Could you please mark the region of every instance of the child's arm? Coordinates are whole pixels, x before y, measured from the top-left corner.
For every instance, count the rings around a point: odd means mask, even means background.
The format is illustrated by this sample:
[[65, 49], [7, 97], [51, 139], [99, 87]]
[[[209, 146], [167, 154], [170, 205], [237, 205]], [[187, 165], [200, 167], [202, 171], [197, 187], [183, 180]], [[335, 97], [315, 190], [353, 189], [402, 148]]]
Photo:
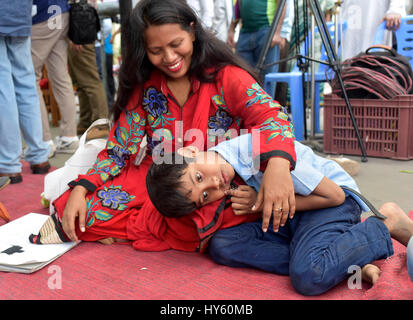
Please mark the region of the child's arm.
[[[306, 196], [295, 194], [296, 200], [296, 210], [299, 211], [321, 209], [341, 205], [345, 199], [345, 194], [341, 187], [324, 176], [312, 193]], [[232, 189], [227, 191], [227, 195], [231, 195], [232, 207], [234, 211], [234, 214], [239, 215], [254, 213], [262, 211], [262, 208], [252, 211], [251, 206], [256, 202], [257, 193], [254, 189], [246, 185], [242, 185], [233, 191]]]
[[299, 211], [319, 209], [337, 206], [342, 204], [345, 200], [345, 194], [342, 188], [328, 178], [324, 177], [321, 181], [313, 191], [312, 193], [306, 196], [296, 194], [296, 210]]

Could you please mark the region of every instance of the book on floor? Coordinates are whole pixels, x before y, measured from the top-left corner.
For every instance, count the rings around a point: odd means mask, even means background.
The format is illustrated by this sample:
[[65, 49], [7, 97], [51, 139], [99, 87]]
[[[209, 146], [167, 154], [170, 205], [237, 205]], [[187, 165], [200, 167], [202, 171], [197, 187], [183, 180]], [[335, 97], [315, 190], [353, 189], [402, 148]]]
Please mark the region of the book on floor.
[[22, 217], [11, 221], [4, 225], [0, 226], [0, 271], [24, 273], [32, 273], [44, 267], [74, 247], [78, 243], [74, 242], [69, 242], [58, 244], [31, 244], [28, 237], [32, 234], [37, 234], [42, 226], [49, 216], [44, 214], [30, 213]]

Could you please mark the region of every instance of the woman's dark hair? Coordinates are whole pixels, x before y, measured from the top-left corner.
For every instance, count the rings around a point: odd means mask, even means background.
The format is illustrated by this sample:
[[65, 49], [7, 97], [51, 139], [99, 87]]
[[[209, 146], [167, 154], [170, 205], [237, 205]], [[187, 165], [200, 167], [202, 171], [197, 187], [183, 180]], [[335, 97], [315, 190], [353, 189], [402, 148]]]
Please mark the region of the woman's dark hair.
[[[149, 25], [179, 24], [183, 30], [190, 32], [192, 22], [195, 36], [193, 55], [188, 73], [189, 78], [193, 76], [204, 82], [213, 82], [219, 70], [226, 65], [232, 65], [237, 66], [247, 71], [259, 82], [258, 77], [247, 63], [235, 54], [229, 46], [204, 28], [194, 12], [184, 0], [141, 0], [134, 8], [122, 27], [123, 41], [123, 51], [122, 62], [119, 73], [119, 85], [116, 102], [111, 109], [113, 120], [116, 121], [121, 113], [126, 107], [134, 89], [138, 86], [143, 91], [143, 85], [149, 78], [154, 67], [147, 57], [145, 45], [144, 32]], [[214, 72], [208, 73], [207, 68], [213, 68]]]
[[191, 213], [196, 210], [196, 204], [192, 201], [182, 192], [183, 188], [182, 182], [180, 180], [185, 170], [188, 166], [188, 163], [194, 161], [194, 158], [181, 157], [178, 153], [166, 154], [161, 163], [157, 164], [156, 162], [152, 163], [148, 171], [146, 178], [146, 182], [148, 194], [151, 201], [157, 210], [163, 215], [167, 217], [174, 218], [182, 217]]

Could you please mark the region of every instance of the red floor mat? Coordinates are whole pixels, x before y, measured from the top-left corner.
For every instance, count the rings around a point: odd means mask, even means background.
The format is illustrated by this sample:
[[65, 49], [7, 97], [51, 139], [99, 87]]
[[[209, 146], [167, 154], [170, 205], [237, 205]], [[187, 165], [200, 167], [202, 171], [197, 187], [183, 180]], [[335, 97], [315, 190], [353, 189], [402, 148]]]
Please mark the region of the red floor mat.
[[[32, 274], [21, 274], [0, 272], [0, 300], [9, 299], [108, 299], [115, 300], [119, 299], [196, 300], [202, 299], [211, 300], [279, 300], [302, 299], [358, 300], [369, 299], [413, 299], [413, 283], [408, 280], [403, 246], [395, 244], [395, 255], [386, 261], [379, 261], [383, 268], [383, 272], [378, 284], [372, 288], [363, 282], [363, 289], [349, 289], [346, 281], [321, 296], [315, 297], [305, 297], [295, 292], [287, 276], [279, 276], [252, 269], [236, 269], [218, 265], [211, 261], [208, 255], [170, 251], [157, 253], [135, 251], [131, 246], [119, 244], [107, 246], [96, 243], [82, 243], [44, 268]], [[23, 168], [23, 183], [8, 186], [0, 192], [0, 200], [8, 210], [13, 220], [29, 212], [48, 213], [40, 204], [40, 194], [43, 189], [43, 175], [32, 175], [26, 163]]]

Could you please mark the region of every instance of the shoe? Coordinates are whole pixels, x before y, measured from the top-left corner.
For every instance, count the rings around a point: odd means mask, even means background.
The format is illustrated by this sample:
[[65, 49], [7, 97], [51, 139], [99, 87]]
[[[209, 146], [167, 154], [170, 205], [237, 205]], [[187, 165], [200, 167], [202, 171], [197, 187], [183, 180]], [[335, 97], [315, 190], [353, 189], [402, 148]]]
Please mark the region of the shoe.
[[0, 201], [0, 218], [7, 222], [9, 222], [11, 220], [10, 216], [8, 212], [2, 203]]
[[54, 140], [49, 140], [45, 142], [50, 146], [49, 156], [48, 157], [49, 159], [54, 157], [56, 153], [56, 147], [53, 141]]
[[30, 167], [32, 171], [33, 174], [43, 174], [48, 173], [48, 172], [50, 168], [51, 167], [49, 162], [48, 161], [38, 164], [32, 164]]
[[360, 169], [360, 166], [358, 162], [357, 161], [342, 157], [338, 157], [340, 158], [329, 158], [339, 164], [350, 176], [356, 176], [358, 173]]
[[73, 153], [78, 149], [79, 145], [79, 140], [77, 136], [73, 138], [61, 137], [56, 137], [56, 153]]
[[22, 177], [21, 173], [0, 173], [0, 177], [8, 177], [10, 180], [10, 184], [14, 184], [22, 182]]
[[0, 190], [7, 186], [10, 182], [10, 178], [7, 176], [1, 176], [0, 179]]

